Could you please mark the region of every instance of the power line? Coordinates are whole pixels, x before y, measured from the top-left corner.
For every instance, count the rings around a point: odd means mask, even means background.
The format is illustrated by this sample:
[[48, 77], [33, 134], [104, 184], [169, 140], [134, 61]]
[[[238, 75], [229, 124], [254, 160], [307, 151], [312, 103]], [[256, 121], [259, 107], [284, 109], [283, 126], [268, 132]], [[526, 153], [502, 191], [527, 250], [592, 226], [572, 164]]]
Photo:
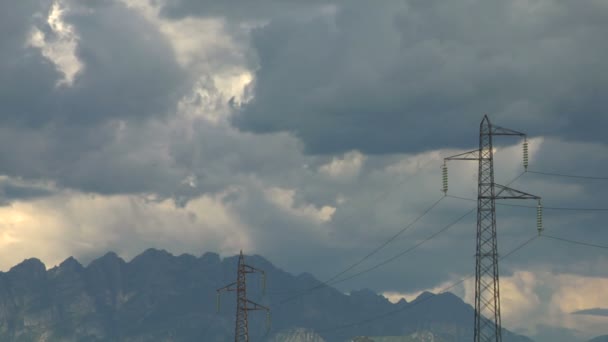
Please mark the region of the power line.
[[[608, 211], [608, 208], [587, 208], [565, 207], [549, 207], [543, 206], [543, 210], [551, 210], [574, 211]], [[532, 208], [536, 209], [538, 206], [522, 205], [513, 204], [505, 203], [497, 203], [497, 205], [513, 207]], [[446, 197], [463, 200], [470, 201], [477, 201], [476, 199], [457, 196], [451, 195], [446, 195]]]
[[340, 279], [336, 281], [331, 284], [332, 285], [346, 281], [368, 272], [370, 272], [401, 257], [406, 254], [412, 251], [446, 231], [460, 221], [473, 212], [477, 208], [473, 208], [467, 212], [438, 231], [429, 236], [418, 243], [403, 251], [373, 266], [358, 272], [349, 276], [345, 278]]
[[543, 237], [561, 241], [573, 244], [581, 245], [591, 247], [603, 249], [608, 249], [608, 246], [601, 245], [584, 242], [572, 240], [564, 238], [549, 235], [545, 234], [540, 235]]
[[[407, 250], [384, 261], [377, 265], [371, 267], [346, 278], [340, 279], [333, 283], [331, 282], [339, 277], [349, 271], [358, 266], [385, 247], [410, 228], [440, 203], [446, 196], [443, 196], [429, 207], [411, 222], [398, 232], [372, 251], [358, 261], [319, 284], [307, 289], [298, 292], [292, 296], [284, 299], [279, 303], [280, 305], [284, 304], [313, 291], [335, 284], [351, 279], [361, 274], [369, 272], [383, 265], [388, 263], [404, 254], [408, 253], [418, 247], [422, 244], [433, 238], [449, 228], [461, 220], [471, 212], [468, 212], [457, 220], [451, 223], [430, 238], [412, 247]], [[507, 186], [512, 184], [526, 173], [522, 172], [510, 181]], [[277, 292], [270, 294], [280, 295], [289, 294]]]
[[[379, 315], [373, 316], [369, 318], [355, 322], [345, 324], [330, 328], [319, 330], [317, 330], [318, 333], [329, 332], [339, 330], [372, 322], [379, 319], [390, 316], [409, 309], [432, 298], [435, 298], [435, 296], [428, 296], [430, 297], [425, 297], [417, 301], [412, 302], [408, 306], [390, 311], [384, 313]], [[473, 277], [473, 275], [470, 275], [464, 278], [463, 278], [447, 287], [443, 288], [438, 294], [442, 294], [457, 286], [461, 284], [467, 280]]]
[[[496, 200], [503, 199], [532, 199], [540, 201], [541, 197], [495, 183], [493, 140], [493, 136], [516, 136], [523, 137], [523, 166], [526, 171], [528, 167], [528, 143], [526, 134], [514, 130], [493, 125], [487, 115], [484, 115], [480, 125], [479, 136], [479, 149], [444, 158], [443, 177], [444, 184], [443, 191], [447, 196], [447, 161], [453, 160], [476, 161], [478, 165], [476, 250], [475, 259], [476, 281], [475, 279], [474, 342], [480, 342], [501, 341], [501, 316], [500, 305], [497, 236]], [[539, 207], [537, 217], [537, 225], [540, 232], [542, 228], [542, 211]]]
[[343, 274], [351, 270], [378, 252], [385, 247], [410, 228], [421, 219], [425, 216], [442, 201], [445, 197], [441, 197], [440, 199], [435, 202], [429, 207], [426, 210], [398, 232], [392, 236], [387, 240], [365, 256], [358, 261], [339, 273], [334, 276], [330, 279], [326, 281], [328, 283], [337, 278]]
[[331, 285], [332, 280], [333, 281], [342, 275], [356, 267], [374, 255], [393, 241], [402, 234], [409, 229], [416, 223], [425, 216], [443, 200], [446, 196], [442, 196], [442, 197], [425, 210], [418, 216], [403, 228], [388, 239], [366, 255], [360, 259], [343, 270], [337, 273], [327, 280], [322, 282], [315, 286], [308, 289], [304, 290], [299, 293], [287, 298], [280, 302], [280, 304], [283, 304], [299, 297], [306, 294], [321, 288]]
[[522, 172], [512, 180], [505, 185], [508, 186], [515, 182], [516, 181], [520, 178], [525, 174], [525, 170], [524, 172]]
[[502, 260], [507, 258], [521, 249], [526, 246], [537, 238], [538, 238], [538, 235], [534, 235], [536, 236], [533, 236], [516, 247], [506, 254], [499, 258], [499, 260]]
[[[407, 181], [411, 180], [414, 176], [419, 174], [414, 174], [416, 175], [410, 175], [409, 177], [405, 177], [403, 178], [392, 186], [379, 193], [376, 197], [371, 199], [372, 203], [375, 203], [379, 201], [384, 198], [401, 185], [402, 185]], [[430, 159], [418, 166], [419, 169], [422, 169], [429, 165], [429, 164], [434, 160]], [[347, 215], [344, 217], [342, 217], [342, 221], [346, 219], [347, 222], [355, 216], [354, 214], [350, 214], [352, 215]]]
[[[440, 203], [446, 196], [443, 196], [424, 211], [417, 217], [402, 229], [358, 261], [319, 284], [307, 289], [301, 290], [292, 296], [282, 300], [279, 304], [281, 305], [314, 291], [325, 287], [343, 282], [365, 273], [372, 271], [412, 251], [445, 231], [457, 223], [472, 212], [475, 208], [468, 212], [426, 239], [400, 253], [373, 266], [345, 278], [335, 280], [362, 263], [378, 252], [410, 228]], [[508, 185], [512, 184], [526, 173], [522, 172], [509, 182], [506, 184]], [[283, 295], [289, 293], [278, 292], [276, 293], [270, 293], [276, 295]], [[448, 195], [447, 197], [453, 197]]]
[[[320, 333], [335, 331], [372, 322], [379, 319], [397, 314], [398, 313], [409, 309], [426, 301], [437, 297], [438, 294], [442, 294], [450, 290], [468, 280], [474, 277], [474, 273], [462, 278], [456, 282], [440, 290], [437, 295], [433, 296], [425, 297], [419, 300], [415, 301], [404, 307], [397, 309], [356, 322], [345, 324], [330, 328], [320, 330], [316, 331]], [[498, 259], [503, 260], [517, 252], [529, 244], [536, 239], [539, 235], [534, 235], [513, 249], [503, 256]]]
[[[284, 304], [303, 295], [324, 287], [337, 284], [351, 279], [360, 275], [374, 270], [414, 250], [423, 244], [434, 238], [438, 235], [444, 232], [463, 219], [472, 212], [474, 211], [474, 208], [432, 235], [415, 245], [394, 256], [366, 269], [344, 278], [333, 281], [337, 278], [359, 265], [364, 261], [375, 254], [411, 227], [442, 201], [445, 196], [434, 203], [420, 215], [393, 236], [355, 263], [333, 276], [329, 279], [319, 284], [308, 289], [303, 290], [296, 294], [281, 301], [280, 304]], [[512, 184], [526, 173], [522, 172], [509, 182], [506, 184], [508, 185]], [[278, 295], [286, 293], [275, 293]], [[453, 197], [449, 195], [446, 197]]]
[[529, 169], [528, 173], [538, 174], [543, 175], [553, 176], [571, 178], [585, 179], [594, 180], [608, 180], [608, 177], [585, 176], [581, 175], [573, 175], [556, 173], [548, 172], [534, 171], [530, 171]]
[[[300, 291], [300, 294], [293, 296], [297, 296], [325, 287], [331, 281], [354, 268], [383, 248], [408, 229], [437, 205], [443, 198], [442, 197], [430, 207], [425, 210], [425, 212], [404, 228], [374, 250], [355, 263], [349, 266], [345, 269], [339, 272], [327, 280], [316, 286]], [[402, 179], [393, 186], [380, 193], [377, 197], [372, 200], [373, 202], [377, 202], [399, 186], [412, 178], [412, 176]], [[430, 164], [434, 160], [430, 159], [419, 166], [420, 170]], [[354, 215], [346, 216], [347, 220], [355, 216]], [[285, 301], [292, 299], [288, 297]], [[274, 293], [278, 295], [282, 293]]]

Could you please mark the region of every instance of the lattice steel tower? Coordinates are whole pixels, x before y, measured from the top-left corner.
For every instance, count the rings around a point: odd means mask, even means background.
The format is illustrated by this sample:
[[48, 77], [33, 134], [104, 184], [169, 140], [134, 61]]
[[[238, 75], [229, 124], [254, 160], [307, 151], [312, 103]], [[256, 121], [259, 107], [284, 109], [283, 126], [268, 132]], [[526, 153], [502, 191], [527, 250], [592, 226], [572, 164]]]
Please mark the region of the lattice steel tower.
[[[494, 183], [494, 162], [493, 137], [501, 135], [527, 137], [524, 133], [492, 125], [486, 114], [480, 124], [479, 149], [445, 158], [443, 169], [444, 184], [443, 191], [447, 194], [447, 171], [446, 160], [468, 160], [479, 161], [478, 177], [476, 253], [475, 272], [476, 277], [475, 286], [475, 311], [474, 342], [502, 342], [501, 325], [498, 256], [495, 199], [538, 199], [540, 209], [540, 197], [529, 194], [504, 186]], [[527, 169], [527, 140], [524, 140], [524, 165]]]
[[238, 261], [237, 281], [227, 285], [221, 288], [217, 289], [217, 309], [219, 312], [220, 302], [220, 295], [222, 291], [235, 291], [237, 294], [236, 322], [235, 323], [235, 342], [249, 342], [248, 321], [248, 311], [263, 310], [267, 312], [267, 324], [269, 324], [270, 314], [270, 309], [267, 307], [254, 302], [247, 298], [246, 279], [248, 273], [260, 273], [263, 275], [264, 287], [265, 289], [265, 273], [264, 271], [245, 264], [242, 250], [241, 249]]

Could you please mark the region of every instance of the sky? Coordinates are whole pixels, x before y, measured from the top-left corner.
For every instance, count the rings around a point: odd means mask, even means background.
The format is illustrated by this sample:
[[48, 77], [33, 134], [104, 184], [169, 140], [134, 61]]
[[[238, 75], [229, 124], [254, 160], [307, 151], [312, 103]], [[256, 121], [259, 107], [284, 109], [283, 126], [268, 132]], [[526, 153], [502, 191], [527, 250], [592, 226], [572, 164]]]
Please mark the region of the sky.
[[[324, 1], [264, 0], [259, 1], [147, 0], [23, 0], [0, 2], [0, 40], [0, 269], [6, 271], [26, 258], [37, 257], [50, 268], [72, 255], [85, 264], [111, 250], [128, 260], [151, 246], [177, 253], [261, 254], [280, 268], [296, 274], [307, 271], [323, 281], [347, 268], [412, 222], [439, 199], [437, 205], [402, 234], [347, 275], [368, 268], [419, 243], [473, 208], [474, 202], [446, 197], [440, 192], [442, 158], [477, 148], [480, 122], [486, 113], [495, 124], [529, 134], [530, 170], [608, 178], [608, 96], [608, 2], [601, 0], [478, 0]], [[543, 341], [578, 340], [607, 332], [608, 276], [606, 251], [540, 237], [500, 263], [503, 326]], [[474, 213], [412, 251], [379, 268], [335, 285], [343, 292], [367, 287], [394, 300], [444, 288], [474, 272], [475, 220]], [[510, 186], [542, 197], [546, 207], [607, 208], [608, 181], [524, 173]], [[608, 246], [607, 211], [544, 210], [546, 234]], [[537, 233], [535, 208], [497, 206], [499, 253], [504, 255]], [[496, 183], [507, 184], [523, 172], [521, 138], [496, 137]], [[449, 162], [449, 195], [475, 198], [478, 166], [474, 162]], [[474, 283], [467, 281], [452, 290], [471, 304]], [[532, 201], [514, 203], [536, 206]]]

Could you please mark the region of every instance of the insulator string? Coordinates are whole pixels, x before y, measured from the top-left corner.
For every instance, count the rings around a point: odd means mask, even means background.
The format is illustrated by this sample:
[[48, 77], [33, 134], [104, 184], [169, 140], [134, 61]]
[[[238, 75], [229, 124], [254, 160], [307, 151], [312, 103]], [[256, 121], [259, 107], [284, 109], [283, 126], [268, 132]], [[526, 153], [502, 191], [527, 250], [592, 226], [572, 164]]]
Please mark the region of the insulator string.
[[538, 235], [540, 236], [543, 230], [542, 217], [542, 213], [543, 209], [541, 201], [539, 199], [537, 207], [537, 225]]
[[528, 143], [527, 138], [524, 139], [523, 148], [523, 164], [526, 171], [527, 171], [529, 162], [529, 154]]
[[448, 188], [448, 171], [446, 162], [444, 160], [444, 163], [442, 167], [442, 192], [445, 194], [447, 194]]

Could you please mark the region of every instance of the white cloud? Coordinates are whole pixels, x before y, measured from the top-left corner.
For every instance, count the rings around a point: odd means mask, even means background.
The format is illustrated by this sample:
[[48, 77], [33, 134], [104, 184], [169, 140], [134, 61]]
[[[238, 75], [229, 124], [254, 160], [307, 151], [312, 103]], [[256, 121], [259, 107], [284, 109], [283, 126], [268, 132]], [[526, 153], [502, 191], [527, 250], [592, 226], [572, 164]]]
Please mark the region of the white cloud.
[[189, 17], [177, 20], [162, 18], [159, 14], [160, 8], [149, 1], [143, 0], [122, 0], [126, 5], [136, 10], [157, 27], [171, 44], [179, 64], [198, 79], [191, 93], [187, 95], [180, 101], [179, 108], [180, 112], [204, 118], [213, 123], [225, 123], [230, 113], [229, 109], [225, 104], [233, 97], [236, 104], [243, 104], [252, 98], [246, 93], [246, 88], [253, 80], [252, 72], [247, 67], [246, 46], [236, 41], [232, 34], [227, 30], [225, 20], [221, 18], [203, 18]]
[[414, 174], [419, 172], [428, 166], [432, 163], [440, 166], [446, 156], [442, 150], [434, 151], [426, 152], [414, 155], [408, 155], [399, 161], [395, 163], [388, 165], [385, 169], [387, 173], [396, 174], [406, 173], [407, 174]]
[[307, 204], [296, 205], [295, 200], [296, 191], [293, 189], [288, 189], [277, 187], [273, 187], [264, 191], [268, 200], [273, 203], [278, 207], [295, 216], [307, 218], [318, 223], [330, 222], [336, 210], [336, 207], [328, 206], [317, 207], [312, 204], [305, 203]]
[[37, 28], [33, 28], [29, 43], [31, 46], [39, 48], [44, 56], [55, 64], [59, 71], [63, 72], [64, 78], [57, 82], [58, 86], [65, 85], [69, 86], [73, 84], [75, 78], [84, 66], [75, 53], [78, 43], [79, 38], [74, 31], [73, 27], [63, 21], [63, 16], [66, 11], [65, 4], [60, 1], [57, 1], [52, 4], [51, 10], [47, 19], [47, 23], [55, 36], [54, 38], [47, 37], [42, 31]]
[[226, 21], [221, 18], [203, 18], [189, 17], [177, 20], [164, 19], [159, 15], [160, 7], [152, 2], [145, 0], [122, 0], [127, 6], [136, 10], [156, 26], [165, 35], [172, 45], [179, 63], [184, 67], [197, 72], [203, 71], [209, 71], [211, 66], [215, 64], [219, 65], [226, 61], [217, 60], [223, 53], [237, 59], [244, 60], [244, 55], [245, 48], [236, 42], [233, 37], [226, 29]]
[[357, 176], [366, 159], [366, 156], [357, 151], [346, 152], [341, 158], [337, 157], [333, 157], [332, 161], [319, 167], [319, 171], [322, 173], [335, 178], [350, 179]]

